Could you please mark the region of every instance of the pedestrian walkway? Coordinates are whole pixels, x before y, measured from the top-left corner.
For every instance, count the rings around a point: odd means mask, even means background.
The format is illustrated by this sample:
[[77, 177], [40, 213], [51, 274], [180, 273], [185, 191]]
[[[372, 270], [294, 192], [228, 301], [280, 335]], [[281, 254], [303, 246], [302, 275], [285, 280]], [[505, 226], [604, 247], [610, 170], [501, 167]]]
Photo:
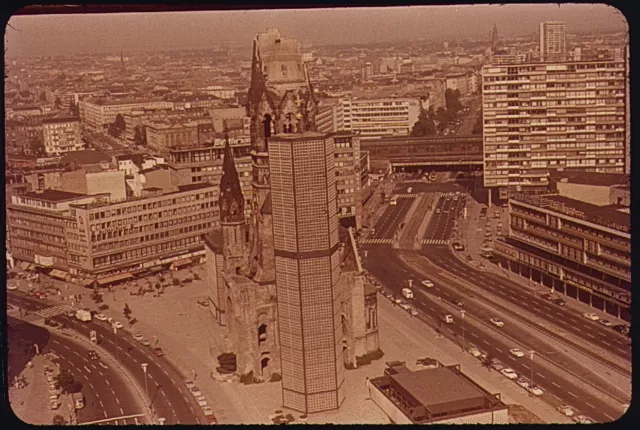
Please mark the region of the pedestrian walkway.
[[45, 318], [51, 318], [59, 315], [64, 314], [70, 311], [74, 311], [78, 308], [73, 307], [70, 305], [59, 305], [40, 310], [35, 313]]
[[423, 239], [422, 242], [423, 245], [447, 245], [451, 242], [450, 241], [449, 239]]
[[429, 181], [425, 179], [408, 179], [410, 180], [405, 180], [400, 183], [428, 183]]
[[387, 245], [392, 243], [394, 239], [387, 239], [381, 238], [379, 239], [373, 238], [371, 239], [365, 239], [360, 241], [360, 244], [366, 245], [377, 244], [383, 244]]
[[394, 196], [398, 198], [416, 198], [420, 195], [418, 194], [409, 194], [403, 193], [405, 194], [395, 194]]

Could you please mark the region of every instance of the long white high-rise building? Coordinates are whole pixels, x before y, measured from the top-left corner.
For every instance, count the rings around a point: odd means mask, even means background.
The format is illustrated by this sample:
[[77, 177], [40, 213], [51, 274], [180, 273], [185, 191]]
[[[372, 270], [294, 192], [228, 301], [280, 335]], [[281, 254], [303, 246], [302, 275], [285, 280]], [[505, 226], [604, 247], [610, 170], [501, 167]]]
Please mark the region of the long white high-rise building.
[[542, 62], [565, 61], [567, 58], [566, 33], [566, 23], [555, 21], [550, 22], [544, 22], [540, 24], [540, 58]]

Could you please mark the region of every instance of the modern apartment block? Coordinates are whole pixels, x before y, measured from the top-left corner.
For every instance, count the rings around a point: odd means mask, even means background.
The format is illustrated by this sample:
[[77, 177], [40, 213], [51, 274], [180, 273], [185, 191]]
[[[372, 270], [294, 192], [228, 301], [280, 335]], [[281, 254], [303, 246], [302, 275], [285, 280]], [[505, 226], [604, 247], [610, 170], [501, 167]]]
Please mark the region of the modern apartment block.
[[549, 195], [537, 195], [515, 194], [509, 201], [509, 231], [507, 240], [496, 241], [494, 255], [498, 263], [521, 275], [547, 286], [553, 291], [568, 296], [626, 321], [630, 321], [631, 289], [631, 235], [629, 214], [609, 206], [599, 206], [557, 194]]
[[340, 99], [335, 98], [331, 99], [325, 99], [320, 101], [318, 107], [318, 112], [316, 116], [316, 123], [317, 131], [322, 132], [334, 132], [344, 130], [344, 124], [343, 103]]
[[567, 61], [566, 30], [566, 23], [562, 22], [552, 21], [540, 23], [539, 29], [540, 45], [540, 58], [542, 62]]
[[210, 231], [214, 223], [215, 187], [207, 182], [179, 187], [176, 192], [163, 193], [158, 189], [147, 189], [142, 197], [111, 203], [108, 194], [89, 195], [53, 190], [28, 193], [13, 197], [8, 209], [13, 257], [41, 266], [62, 269], [79, 278], [98, 279], [99, 284], [111, 281], [110, 275], [123, 274], [129, 277], [157, 266], [168, 265], [175, 261], [204, 255], [202, 236]]
[[60, 155], [67, 152], [78, 151], [84, 149], [84, 143], [82, 140], [80, 130], [80, 122], [78, 118], [64, 118], [47, 118], [42, 120], [43, 139], [46, 154], [50, 156]]
[[360, 160], [361, 162], [360, 140], [358, 135], [350, 132], [339, 132], [334, 134], [335, 148], [335, 161], [337, 204], [337, 213], [340, 218], [354, 218], [356, 229], [360, 229], [362, 220], [362, 182]]
[[590, 172], [621, 173], [625, 170], [625, 153], [629, 151], [626, 123], [626, 69], [624, 60], [553, 63], [533, 63], [513, 65], [484, 65], [483, 70], [483, 135], [484, 187], [498, 188], [502, 199], [517, 191], [532, 191], [546, 187], [550, 170], [561, 168]]
[[305, 132], [292, 135], [281, 134], [270, 137], [268, 149], [271, 190], [271, 209], [273, 216], [273, 232], [280, 346], [282, 369], [283, 403], [285, 407], [308, 413], [337, 409], [345, 399], [340, 296], [338, 282], [340, 274], [340, 246], [338, 236], [338, 218], [335, 212], [336, 204], [334, 138], [330, 133]]
[[420, 109], [419, 99], [389, 97], [391, 98], [368, 98], [364, 99], [354, 98], [342, 98], [343, 125], [345, 130], [359, 133], [362, 140], [386, 136], [409, 135], [414, 125], [418, 120]]

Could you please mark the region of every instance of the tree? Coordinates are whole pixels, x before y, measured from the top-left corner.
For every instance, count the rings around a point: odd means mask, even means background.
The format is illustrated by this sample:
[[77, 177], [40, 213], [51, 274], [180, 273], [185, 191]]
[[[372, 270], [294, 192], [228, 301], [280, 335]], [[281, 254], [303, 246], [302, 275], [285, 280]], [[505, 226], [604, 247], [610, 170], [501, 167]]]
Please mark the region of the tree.
[[55, 382], [56, 388], [61, 390], [63, 393], [68, 394], [80, 392], [82, 390], [83, 386], [81, 382], [74, 379], [74, 377], [69, 370], [63, 369], [55, 378]]
[[472, 134], [482, 134], [483, 132], [483, 113], [481, 109], [480, 111], [477, 120], [472, 130]]
[[39, 98], [41, 102], [46, 102], [46, 95], [45, 91], [42, 91]]
[[123, 312], [124, 316], [128, 319], [132, 318], [131, 317], [132, 312], [128, 305], [128, 304], [125, 303], [125, 308], [124, 306]]
[[74, 103], [76, 102], [71, 102], [70, 104], [69, 111], [73, 116], [78, 117], [79, 115], [79, 109], [78, 104]]
[[139, 125], [134, 127], [134, 144], [140, 146], [146, 145], [146, 137], [143, 130], [142, 126]]
[[92, 293], [90, 297], [96, 304], [99, 304], [103, 302], [103, 299], [102, 294], [100, 294], [97, 288], [95, 288]]
[[42, 138], [32, 138], [29, 142], [29, 147], [28, 145], [29, 151], [30, 153], [37, 156], [45, 156], [46, 152], [43, 140]]
[[446, 110], [451, 112], [453, 117], [460, 110], [463, 108], [463, 107], [459, 99], [460, 95], [460, 90], [455, 90], [447, 89], [445, 92], [445, 100]]
[[122, 114], [117, 114], [114, 123], [118, 130], [123, 131], [126, 129], [126, 124]]
[[415, 123], [411, 132], [411, 136], [415, 137], [419, 137], [433, 135], [436, 133], [436, 128], [434, 120], [435, 116], [432, 105], [428, 110], [422, 110], [418, 118], [418, 121]]
[[54, 106], [56, 109], [60, 109], [61, 105], [61, 100], [57, 95], [54, 101]]
[[68, 424], [67, 423], [67, 422], [63, 416], [59, 414], [55, 414], [57, 415], [54, 415], [52, 421], [53, 425], [59, 426]]

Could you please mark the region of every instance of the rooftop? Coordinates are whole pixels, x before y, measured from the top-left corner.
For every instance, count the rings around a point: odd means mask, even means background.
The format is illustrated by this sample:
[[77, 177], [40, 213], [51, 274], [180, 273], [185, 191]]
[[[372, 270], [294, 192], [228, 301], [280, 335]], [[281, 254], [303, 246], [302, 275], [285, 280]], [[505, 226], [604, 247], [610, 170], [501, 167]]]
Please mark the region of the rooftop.
[[110, 162], [112, 157], [102, 152], [93, 150], [81, 150], [79, 151], [74, 151], [65, 153], [62, 157], [62, 162], [65, 163], [75, 162], [81, 165], [88, 164], [97, 164], [103, 161]]
[[441, 367], [433, 369], [428, 369], [411, 372], [393, 374], [389, 377], [409, 393], [421, 404], [429, 409], [432, 414], [444, 412], [449, 408], [450, 403], [472, 400], [476, 400], [480, 403], [484, 404], [484, 399], [491, 394], [482, 390], [461, 374], [453, 370], [449, 367]]
[[40, 192], [28, 192], [20, 196], [23, 197], [43, 201], [56, 202], [60, 202], [78, 199], [78, 198], [87, 197], [87, 195], [78, 193], [64, 191], [58, 190], [47, 189]]
[[325, 139], [332, 136], [334, 133], [325, 133], [310, 131], [302, 133], [288, 134], [283, 133], [281, 134], [277, 134], [272, 137], [272, 141], [274, 140], [297, 141], [312, 140]]
[[611, 206], [599, 206], [555, 194], [550, 194], [538, 196], [520, 194], [516, 194], [513, 198], [513, 200], [522, 202], [561, 213], [566, 215], [620, 231], [626, 232], [630, 232], [630, 215], [619, 211]]
[[550, 176], [553, 181], [596, 186], [605, 186], [628, 185], [630, 181], [630, 175], [613, 173], [599, 173], [572, 171], [551, 171]]

